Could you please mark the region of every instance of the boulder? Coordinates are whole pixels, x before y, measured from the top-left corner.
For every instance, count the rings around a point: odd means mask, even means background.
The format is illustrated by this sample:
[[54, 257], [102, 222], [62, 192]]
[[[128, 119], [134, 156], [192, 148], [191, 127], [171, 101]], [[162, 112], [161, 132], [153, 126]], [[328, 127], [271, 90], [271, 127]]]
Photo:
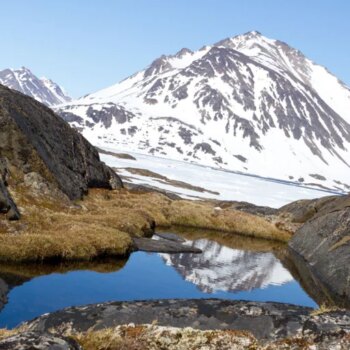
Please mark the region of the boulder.
[[114, 171], [101, 162], [97, 151], [84, 137], [71, 127], [50, 109], [29, 97], [0, 85], [0, 158], [6, 158], [11, 168], [15, 170], [11, 177], [15, 177], [16, 182], [23, 180], [24, 175], [32, 173], [38, 174], [46, 181], [54, 185], [72, 200], [79, 199], [87, 192], [89, 187], [113, 188], [111, 189], [122, 187], [122, 182]]
[[158, 239], [142, 238], [138, 238], [134, 237], [133, 240], [134, 251], [139, 251], [147, 252], [164, 253], [169, 253], [173, 254], [184, 253], [202, 253], [202, 251], [195, 247], [185, 245], [180, 242], [175, 241], [167, 239], [161, 239], [163, 238]]
[[350, 196], [342, 197], [330, 197], [318, 206], [317, 210], [308, 221], [299, 228], [289, 243], [289, 247], [293, 253], [299, 255], [304, 261], [312, 272], [317, 278], [331, 293], [340, 298], [350, 299]]

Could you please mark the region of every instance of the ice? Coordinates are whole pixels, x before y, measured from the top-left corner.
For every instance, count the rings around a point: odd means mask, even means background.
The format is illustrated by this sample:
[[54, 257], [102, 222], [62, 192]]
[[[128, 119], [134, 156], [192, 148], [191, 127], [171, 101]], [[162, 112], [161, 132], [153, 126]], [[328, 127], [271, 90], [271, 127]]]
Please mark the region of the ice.
[[[110, 155], [100, 154], [101, 160], [110, 166], [118, 168], [123, 168], [118, 172], [122, 175], [126, 175], [134, 178], [132, 183], [139, 184], [145, 184], [155, 186], [159, 188], [172, 191], [178, 194], [184, 198], [211, 198], [221, 200], [246, 201], [258, 205], [268, 206], [277, 208], [296, 200], [303, 199], [311, 199], [326, 196], [331, 194], [330, 192], [322, 191], [279, 182], [253, 176], [244, 175], [189, 163], [151, 156], [132, 152], [127, 152], [137, 160], [121, 159]], [[195, 186], [199, 186], [211, 191], [219, 192], [218, 195], [193, 191], [161, 183], [152, 178], [138, 175], [132, 174], [123, 169], [128, 167], [146, 169], [167, 177], [170, 179], [182, 181]], [[118, 153], [117, 149], [106, 148], [106, 150]]]

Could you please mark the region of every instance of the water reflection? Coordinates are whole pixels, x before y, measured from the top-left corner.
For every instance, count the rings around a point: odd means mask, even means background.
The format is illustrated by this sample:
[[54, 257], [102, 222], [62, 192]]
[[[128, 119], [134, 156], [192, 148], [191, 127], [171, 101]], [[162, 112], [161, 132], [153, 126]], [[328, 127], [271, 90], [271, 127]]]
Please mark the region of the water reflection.
[[202, 249], [203, 254], [152, 254], [139, 252], [132, 254], [127, 261], [114, 260], [75, 264], [47, 265], [28, 265], [22, 266], [0, 265], [0, 310], [0, 327], [12, 327], [23, 321], [28, 320], [47, 312], [51, 312], [69, 306], [117, 300], [138, 300], [176, 298], [215, 298], [286, 302], [308, 306], [317, 306], [314, 302], [304, 291], [277, 257], [285, 249], [283, 245], [262, 240], [252, 239], [234, 235], [195, 231], [180, 233], [191, 244]]
[[186, 280], [196, 285], [202, 291], [206, 293], [212, 293], [218, 291], [232, 292], [243, 291], [249, 291], [256, 288], [265, 288], [270, 285], [281, 285], [293, 281], [293, 277], [275, 256], [272, 252], [261, 252], [228, 248], [218, 243], [207, 239], [200, 239], [195, 241], [190, 241], [186, 244], [202, 249], [203, 254], [161, 254], [162, 257], [166, 264], [175, 268], [181, 275]]
[[8, 293], [14, 288], [18, 287], [31, 280], [40, 276], [46, 276], [54, 273], [63, 274], [73, 271], [82, 270], [86, 270], [104, 273], [114, 272], [119, 270], [125, 266], [127, 259], [122, 259], [118, 260], [112, 259], [105, 259], [101, 260], [97, 260], [88, 262], [75, 262], [56, 264], [29, 264], [25, 265], [7, 264], [0, 264], [0, 311], [8, 301]]

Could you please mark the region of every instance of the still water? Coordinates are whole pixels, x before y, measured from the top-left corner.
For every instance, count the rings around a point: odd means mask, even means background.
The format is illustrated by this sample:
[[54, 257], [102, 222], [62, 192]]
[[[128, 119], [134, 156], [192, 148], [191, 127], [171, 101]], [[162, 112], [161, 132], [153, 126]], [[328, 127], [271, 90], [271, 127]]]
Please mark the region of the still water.
[[0, 328], [6, 327], [10, 328], [42, 314], [70, 306], [117, 300], [139, 300], [169, 298], [217, 298], [283, 302], [313, 307], [317, 306], [278, 258], [283, 247], [275, 244], [230, 235], [191, 233], [186, 236], [187, 244], [202, 248], [203, 254], [163, 254], [136, 252], [126, 261], [105, 261], [97, 263], [51, 266], [36, 265], [16, 266], [0, 266]]

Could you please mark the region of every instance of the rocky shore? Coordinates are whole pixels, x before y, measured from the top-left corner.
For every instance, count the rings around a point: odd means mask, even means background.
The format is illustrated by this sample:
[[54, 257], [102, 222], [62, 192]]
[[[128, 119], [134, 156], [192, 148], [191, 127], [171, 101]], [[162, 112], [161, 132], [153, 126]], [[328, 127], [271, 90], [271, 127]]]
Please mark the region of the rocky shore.
[[[174, 347], [190, 331], [192, 340], [198, 340], [200, 346], [191, 348], [191, 342], [187, 343], [188, 349], [215, 349], [216, 342], [201, 344], [201, 340], [208, 339], [208, 331], [215, 331], [213, 338], [221, 337], [225, 344], [224, 349], [302, 349], [347, 349], [350, 344], [350, 312], [341, 310], [316, 314], [309, 308], [286, 304], [220, 300], [215, 299], [199, 300], [193, 300], [169, 300], [122, 302], [115, 302], [69, 308], [42, 316], [21, 326], [19, 332], [0, 341], [0, 349], [10, 349], [9, 344], [15, 349], [19, 349], [20, 345], [29, 347], [36, 343], [41, 343], [45, 340], [64, 344], [56, 349], [79, 349], [79, 345], [74, 342], [78, 339], [83, 345], [85, 337], [100, 334], [110, 329], [110, 336], [118, 334], [121, 342], [132, 329], [142, 334], [142, 344], [154, 344], [148, 349], [164, 349], [160, 342], [170, 341], [169, 349], [180, 349], [185, 348], [185, 342], [179, 347]], [[155, 340], [158, 336], [158, 347]], [[106, 346], [101, 349], [112, 349]]]

